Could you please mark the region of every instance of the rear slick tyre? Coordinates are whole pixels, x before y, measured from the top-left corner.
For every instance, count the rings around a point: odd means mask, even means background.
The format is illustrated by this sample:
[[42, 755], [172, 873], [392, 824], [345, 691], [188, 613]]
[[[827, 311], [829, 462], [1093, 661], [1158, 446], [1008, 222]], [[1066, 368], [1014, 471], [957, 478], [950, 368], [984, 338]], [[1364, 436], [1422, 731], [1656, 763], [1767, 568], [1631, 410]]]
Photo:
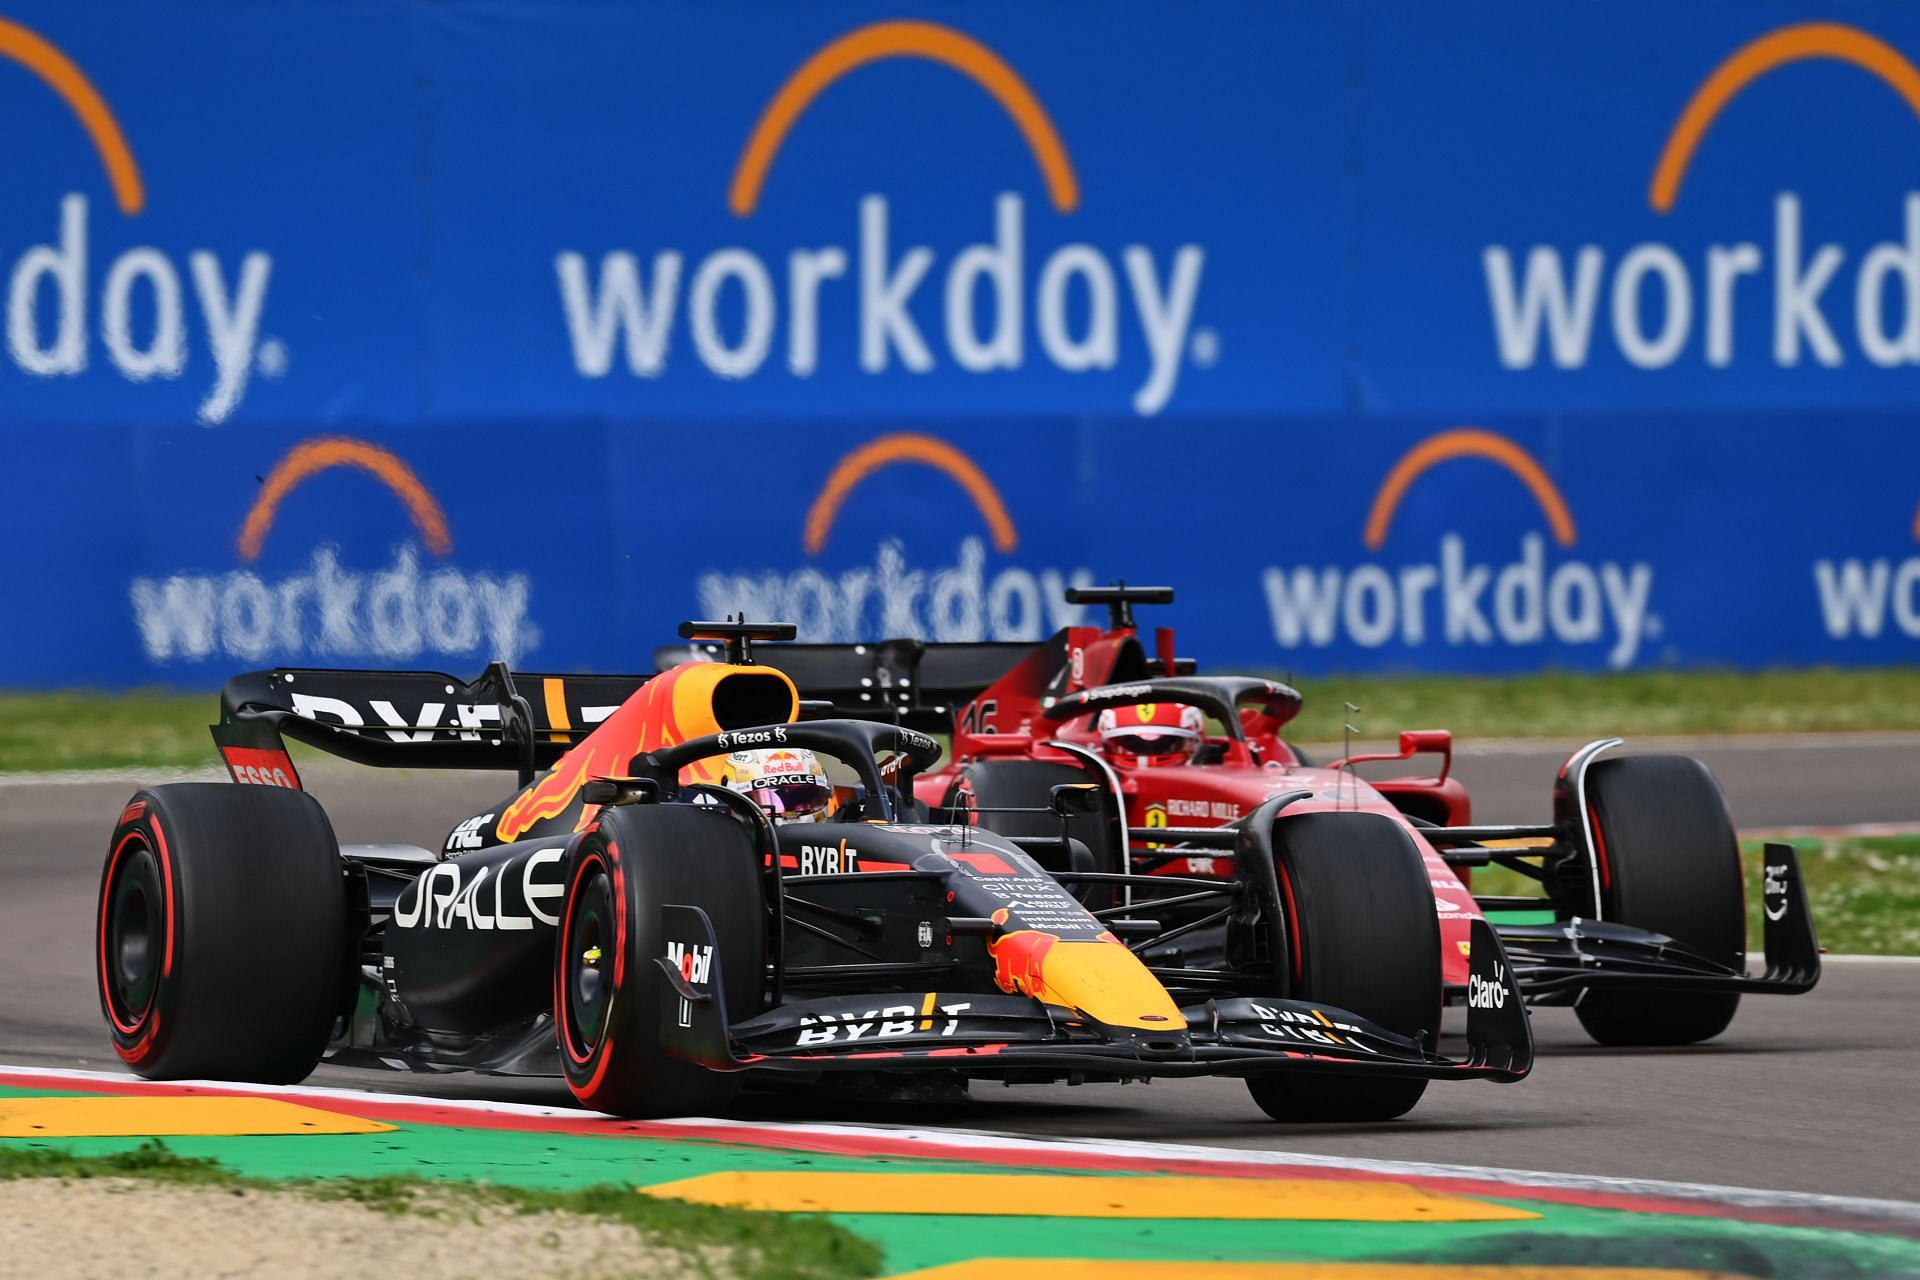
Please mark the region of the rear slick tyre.
[[110, 843], [96, 908], [96, 982], [115, 1051], [134, 1073], [150, 1079], [205, 1078], [263, 1084], [292, 1084], [307, 1077], [321, 1058], [351, 988], [343, 868], [332, 828], [319, 804], [301, 791], [254, 785], [192, 783], [156, 787], [136, 794], [122, 813]]
[[[1432, 887], [1417, 849], [1396, 820], [1379, 814], [1319, 812], [1279, 818], [1275, 825], [1274, 842], [1287, 916], [1292, 997], [1353, 1012], [1388, 1030], [1420, 1041], [1429, 1052], [1435, 1049], [1443, 996], [1438, 921]], [[1419, 1102], [1428, 1082], [1422, 1078], [1356, 1077], [1279, 1072], [1246, 1080], [1255, 1102], [1273, 1119], [1292, 1123], [1386, 1121], [1402, 1116]]]
[[599, 822], [576, 842], [568, 866], [560, 929], [556, 933], [554, 1000], [562, 1068], [569, 1087], [583, 1106], [629, 1119], [719, 1114], [737, 1093], [738, 1077], [673, 1057], [662, 1043], [662, 1006], [669, 988], [655, 961], [670, 954], [660, 907], [673, 903], [700, 908], [712, 925], [730, 1024], [759, 1012], [764, 981], [766, 931], [759, 863], [752, 835], [723, 809], [703, 805], [647, 804], [603, 808]]
[[[1708, 958], [1738, 971], [1745, 968], [1746, 925], [1744, 879], [1736, 835], [1717, 782], [1704, 764], [1683, 756], [1630, 756], [1596, 761], [1588, 771], [1585, 788], [1601, 871], [1601, 919], [1665, 935]], [[1738, 1008], [1739, 993], [1595, 990], [1583, 992], [1574, 1007], [1581, 1025], [1597, 1043], [1616, 1046], [1674, 1046], [1701, 1042], [1724, 1032]]]

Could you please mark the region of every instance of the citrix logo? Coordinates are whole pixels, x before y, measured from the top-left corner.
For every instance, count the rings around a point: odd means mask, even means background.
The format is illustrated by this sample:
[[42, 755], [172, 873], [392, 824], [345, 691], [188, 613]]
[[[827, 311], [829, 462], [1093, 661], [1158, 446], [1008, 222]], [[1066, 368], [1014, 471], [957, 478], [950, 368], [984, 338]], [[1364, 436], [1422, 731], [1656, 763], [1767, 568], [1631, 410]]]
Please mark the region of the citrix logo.
[[[1712, 243], [1696, 256], [1654, 239], [1630, 247], [1612, 263], [1606, 303], [1614, 347], [1629, 366], [1643, 370], [1665, 370], [1694, 350], [1709, 368], [1730, 368], [1738, 359], [1769, 359], [1776, 367], [1838, 367], [1849, 359], [1847, 302], [1825, 303], [1828, 292], [1845, 295], [1846, 246], [1818, 241], [1799, 193], [1781, 190], [1773, 196], [1771, 243]], [[1507, 369], [1580, 369], [1590, 363], [1608, 251], [1592, 243], [1573, 250], [1536, 243], [1517, 271], [1515, 248], [1490, 244], [1481, 253], [1497, 356]], [[1647, 202], [1657, 216], [1673, 212], [1690, 163], [1716, 118], [1747, 86], [1781, 68], [1808, 59], [1841, 60], [1881, 79], [1920, 115], [1920, 70], [1892, 46], [1852, 26], [1820, 22], [1782, 27], [1751, 41], [1723, 61], [1696, 90], [1666, 140], [1648, 189]], [[1920, 191], [1914, 191], [1888, 221], [1892, 237], [1857, 254], [1851, 280], [1851, 334], [1856, 355], [1877, 367], [1920, 366]], [[1736, 341], [1737, 297], [1763, 290], [1772, 305], [1771, 333]]]
[[[186, 273], [199, 306], [204, 355], [190, 352], [188, 311], [179, 258], [151, 245], [128, 248], [106, 263], [98, 280], [99, 340], [113, 369], [134, 383], [180, 378], [197, 360], [211, 359], [211, 382], [197, 409], [202, 424], [224, 422], [240, 404], [255, 370], [270, 379], [284, 373], [289, 357], [283, 342], [259, 336], [273, 259], [263, 251], [246, 252], [235, 269], [209, 249], [186, 254]], [[6, 350], [22, 373], [41, 379], [79, 376], [90, 368], [88, 313], [98, 259], [88, 195], [72, 191], [59, 198], [52, 242], [28, 246], [13, 263], [6, 292]], [[144, 210], [148, 196], [139, 165], [116, 116], [85, 73], [57, 47], [24, 26], [0, 18], [0, 55], [32, 72], [73, 111], [94, 145], [121, 215], [132, 220]]]
[[[1632, 664], [1646, 639], [1659, 635], [1660, 619], [1649, 611], [1655, 572], [1650, 564], [1549, 557], [1545, 539], [1535, 532], [1522, 535], [1516, 558], [1502, 565], [1474, 559], [1462, 534], [1443, 533], [1434, 559], [1391, 564], [1366, 560], [1353, 567], [1304, 565], [1268, 568], [1262, 575], [1276, 643], [1284, 648], [1325, 647], [1344, 641], [1372, 650], [1395, 642], [1412, 649], [1438, 641], [1450, 646], [1608, 645], [1605, 662], [1616, 670]], [[1507, 438], [1488, 431], [1462, 427], [1430, 437], [1403, 455], [1376, 493], [1365, 528], [1364, 546], [1375, 553], [1385, 548], [1395, 511], [1410, 486], [1434, 466], [1460, 457], [1495, 462], [1522, 482], [1547, 519], [1555, 544], [1565, 552], [1575, 547], [1578, 533], [1562, 493], [1534, 458]]]
[[[992, 242], [966, 245], [946, 263], [943, 290], [946, 358], [970, 375], [1019, 370], [1028, 361], [1028, 301], [1040, 352], [1054, 368], [1070, 375], [1113, 370], [1121, 360], [1123, 304], [1129, 302], [1149, 364], [1131, 399], [1135, 413], [1151, 417], [1171, 401], [1184, 360], [1208, 366], [1218, 357], [1219, 335], [1193, 325], [1205, 254], [1200, 245], [1181, 245], [1164, 262], [1149, 245], [1127, 245], [1117, 256], [1088, 243], [1065, 243], [1030, 270], [1026, 206], [1020, 194], [1003, 190], [992, 203]], [[938, 360], [912, 304], [935, 270], [937, 250], [924, 244], [901, 248], [886, 195], [868, 194], [859, 199], [851, 250], [843, 245], [793, 249], [782, 271], [746, 247], [719, 248], [700, 259], [685, 290], [684, 318], [699, 362], [716, 377], [741, 380], [759, 373], [772, 351], [778, 315], [786, 316], [786, 368], [795, 378], [810, 378], [821, 365], [821, 297], [855, 271], [858, 365], [863, 374], [880, 375], [894, 365], [916, 375], [932, 371]], [[1018, 72], [985, 45], [953, 29], [928, 22], [887, 21], [860, 28], [821, 48], [788, 79], [765, 108], [736, 164], [727, 202], [736, 217], [751, 217], [784, 139], [817, 98], [842, 77], [868, 64], [901, 57], [937, 62], [973, 80], [1008, 113], [1036, 160], [1056, 214], [1073, 214], [1081, 200], [1077, 173], [1046, 109]], [[559, 293], [577, 373], [590, 379], [607, 376], [622, 343], [629, 371], [649, 379], [666, 373], [689, 253], [670, 248], [656, 251], [646, 275], [636, 254], [620, 250], [603, 256], [595, 282], [582, 252], [564, 250], [554, 258]], [[738, 332], [723, 332], [722, 306], [739, 308]], [[993, 300], [990, 328], [977, 299], [983, 292]]]

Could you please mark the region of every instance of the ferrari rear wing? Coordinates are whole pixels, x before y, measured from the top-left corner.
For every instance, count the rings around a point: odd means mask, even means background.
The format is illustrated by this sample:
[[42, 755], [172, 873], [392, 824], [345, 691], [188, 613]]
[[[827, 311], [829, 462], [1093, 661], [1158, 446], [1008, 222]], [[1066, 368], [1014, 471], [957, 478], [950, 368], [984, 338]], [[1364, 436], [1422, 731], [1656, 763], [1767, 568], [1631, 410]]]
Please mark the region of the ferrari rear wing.
[[471, 681], [438, 672], [279, 668], [234, 676], [223, 688], [215, 740], [231, 766], [236, 751], [272, 750], [283, 736], [355, 762], [378, 767], [518, 770], [525, 780], [550, 765], [637, 691], [652, 675], [562, 675], [510, 671], [498, 661]]

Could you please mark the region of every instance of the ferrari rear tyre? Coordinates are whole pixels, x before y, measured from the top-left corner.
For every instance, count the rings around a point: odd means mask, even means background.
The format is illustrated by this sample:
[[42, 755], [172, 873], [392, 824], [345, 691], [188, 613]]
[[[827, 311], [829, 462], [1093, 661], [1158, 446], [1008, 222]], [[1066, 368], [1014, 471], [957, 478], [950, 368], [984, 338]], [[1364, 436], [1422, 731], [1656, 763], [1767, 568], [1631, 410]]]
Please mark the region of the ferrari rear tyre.
[[268, 1084], [294, 1084], [312, 1073], [352, 990], [342, 863], [332, 828], [321, 806], [304, 792], [257, 785], [182, 783], [142, 790], [124, 808], [110, 843], [97, 904], [96, 980], [115, 1052], [135, 1073], [151, 1079], [207, 1078]]
[[759, 1012], [764, 981], [766, 927], [758, 857], [751, 835], [723, 809], [704, 805], [621, 805], [603, 810], [597, 828], [579, 839], [570, 857], [555, 959], [555, 1013], [564, 1075], [577, 1100], [591, 1109], [629, 1118], [716, 1114], [727, 1107], [738, 1087], [737, 1077], [674, 1057], [664, 1043], [662, 1010], [671, 990], [655, 961], [671, 953], [664, 926], [661, 907], [673, 903], [702, 909], [712, 926], [729, 1024]]
[[[1347, 1010], [1397, 1034], [1421, 1040], [1430, 1052], [1436, 1045], [1443, 997], [1439, 931], [1433, 891], [1418, 851], [1399, 824], [1382, 814], [1315, 812], [1277, 819], [1274, 840], [1287, 923], [1291, 996]], [[1284, 1072], [1247, 1078], [1252, 1097], [1271, 1118], [1290, 1122], [1384, 1121], [1403, 1115], [1417, 1103], [1427, 1087], [1424, 1079], [1325, 1076]]]
[[[1745, 966], [1746, 928], [1743, 871], [1734, 829], [1717, 781], [1702, 763], [1683, 756], [1631, 756], [1595, 761], [1587, 774], [1586, 791], [1600, 872], [1601, 918], [1668, 936], [1708, 958], [1738, 970]], [[1681, 1045], [1704, 1041], [1726, 1030], [1738, 1007], [1739, 993], [1585, 991], [1574, 1006], [1580, 1023], [1597, 1042], [1610, 1045]]]

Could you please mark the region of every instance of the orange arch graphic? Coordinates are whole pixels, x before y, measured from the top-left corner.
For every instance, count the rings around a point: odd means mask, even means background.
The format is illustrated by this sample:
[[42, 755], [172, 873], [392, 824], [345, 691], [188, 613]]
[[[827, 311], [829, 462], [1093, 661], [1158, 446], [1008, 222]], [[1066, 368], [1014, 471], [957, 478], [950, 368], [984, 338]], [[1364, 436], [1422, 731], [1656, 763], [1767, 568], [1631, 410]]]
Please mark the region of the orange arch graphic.
[[146, 199], [140, 171], [115, 116], [84, 72], [60, 50], [31, 29], [0, 18], [0, 54], [29, 69], [66, 102], [89, 134], [112, 186], [121, 212], [130, 216], [141, 213]]
[[1799, 61], [1824, 58], [1846, 62], [1872, 73], [1896, 91], [1920, 117], [1920, 71], [1892, 46], [1860, 29], [1844, 24], [1816, 22], [1783, 27], [1752, 40], [1718, 65], [1689, 101], [1666, 141], [1649, 188], [1649, 203], [1661, 214], [1671, 211], [1695, 151], [1719, 113], [1752, 82], [1784, 66]]
[[768, 171], [792, 128], [817, 97], [842, 77], [870, 63], [898, 57], [917, 57], [941, 63], [972, 79], [1001, 105], [1021, 132], [1042, 173], [1055, 209], [1071, 213], [1079, 203], [1079, 184], [1067, 152], [1044, 106], [1016, 71], [988, 47], [952, 28], [930, 22], [901, 20], [877, 22], [860, 28], [823, 47], [787, 79], [761, 114], [736, 165], [728, 196], [729, 207], [737, 217], [754, 213]]
[[388, 450], [358, 439], [335, 437], [306, 441], [294, 448], [274, 467], [244, 522], [236, 544], [241, 559], [251, 561], [260, 555], [281, 503], [299, 484], [319, 473], [339, 467], [356, 467], [379, 479], [403, 504], [429, 550], [441, 558], [451, 553], [452, 545], [448, 522], [439, 502], [404, 461]]
[[961, 485], [987, 524], [996, 549], [1007, 554], [1018, 548], [1018, 534], [996, 487], [972, 460], [947, 442], [919, 433], [892, 433], [849, 452], [838, 463], [809, 510], [804, 527], [803, 547], [810, 556], [822, 550], [843, 503], [854, 488], [882, 468], [901, 463], [919, 463], [934, 467]]
[[1365, 528], [1364, 541], [1368, 550], [1376, 550], [1384, 543], [1399, 504], [1412, 484], [1434, 466], [1455, 458], [1479, 457], [1501, 464], [1527, 487], [1549, 522], [1556, 541], [1565, 548], [1576, 543], [1576, 528], [1568, 507], [1556, 485], [1529, 453], [1503, 436], [1479, 428], [1456, 428], [1431, 436], [1404, 455], [1389, 474], [1374, 498]]

